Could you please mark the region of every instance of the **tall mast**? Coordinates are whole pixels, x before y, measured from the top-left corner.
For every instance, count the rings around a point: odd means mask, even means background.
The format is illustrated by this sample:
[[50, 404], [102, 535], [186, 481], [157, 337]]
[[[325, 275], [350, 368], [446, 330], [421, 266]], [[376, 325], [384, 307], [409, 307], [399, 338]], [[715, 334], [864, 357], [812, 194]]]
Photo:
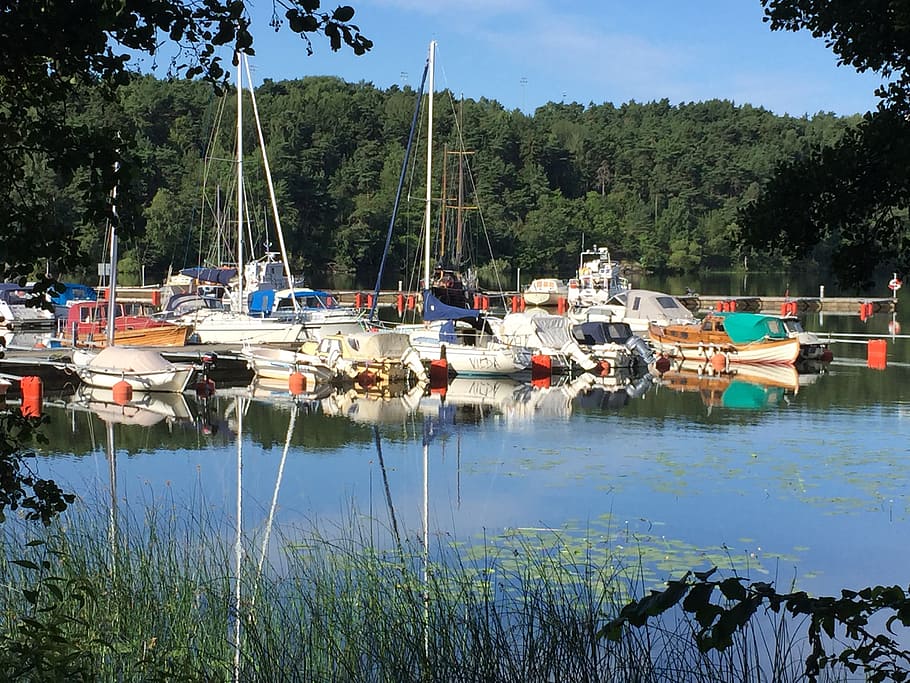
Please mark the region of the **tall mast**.
[[109, 289], [106, 334], [107, 346], [113, 346], [115, 333], [116, 299], [118, 252], [117, 225], [119, 218], [117, 210], [117, 189], [119, 181], [119, 173], [120, 165], [119, 161], [114, 164], [115, 178], [111, 196], [112, 206], [112, 214], [110, 236], [110, 273], [108, 281]]
[[237, 247], [238, 305], [240, 311], [246, 312], [244, 288], [243, 238], [244, 240], [243, 225], [244, 206], [243, 197], [244, 193], [243, 180], [242, 116], [242, 94], [243, 90], [242, 81], [242, 56], [240, 52], [236, 53], [237, 67], [236, 83], [237, 91], [236, 140], [237, 156], [236, 160], [237, 172]]
[[294, 310], [298, 311], [299, 305], [297, 298], [293, 294], [294, 282], [290, 268], [290, 263], [285, 244], [270, 167], [268, 160], [265, 142], [263, 133], [247, 58], [245, 54], [243, 58], [252, 105], [261, 152], [264, 170], [268, 188], [271, 207], [277, 235], [288, 288], [292, 291], [291, 300]]
[[428, 120], [426, 174], [426, 188], [424, 229], [425, 235], [425, 252], [424, 285], [427, 290], [431, 289], [430, 274], [431, 246], [431, 209], [432, 195], [431, 191], [432, 181], [432, 158], [433, 124], [434, 74], [436, 41], [431, 41], [429, 48], [428, 63], [429, 78], [428, 83]]

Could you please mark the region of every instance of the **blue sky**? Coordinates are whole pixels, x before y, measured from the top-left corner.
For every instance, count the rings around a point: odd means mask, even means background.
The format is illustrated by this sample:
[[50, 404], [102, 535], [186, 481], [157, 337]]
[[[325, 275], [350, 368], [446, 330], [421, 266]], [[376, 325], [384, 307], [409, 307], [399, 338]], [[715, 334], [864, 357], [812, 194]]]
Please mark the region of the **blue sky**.
[[549, 101], [587, 104], [645, 102], [666, 98], [673, 104], [717, 98], [762, 106], [778, 114], [801, 116], [825, 111], [845, 115], [873, 110], [877, 102], [872, 92], [881, 80], [873, 74], [858, 75], [851, 67], [837, 66], [836, 56], [808, 33], [772, 32], [763, 21], [760, 0], [461, 0], [347, 0], [322, 4], [326, 10], [349, 2], [356, 10], [354, 22], [374, 43], [373, 51], [356, 58], [347, 50], [333, 54], [325, 39], [314, 38], [315, 55], [308, 57], [301, 39], [285, 30], [276, 34], [267, 24], [272, 12], [272, 0], [250, 1], [257, 56], [251, 60], [255, 81], [293, 79], [314, 75], [335, 75], [352, 82], [367, 81], [382, 89], [394, 84], [419, 85], [430, 39], [438, 41], [436, 89], [445, 87], [463, 97], [496, 99], [508, 109], [519, 108], [527, 112]]

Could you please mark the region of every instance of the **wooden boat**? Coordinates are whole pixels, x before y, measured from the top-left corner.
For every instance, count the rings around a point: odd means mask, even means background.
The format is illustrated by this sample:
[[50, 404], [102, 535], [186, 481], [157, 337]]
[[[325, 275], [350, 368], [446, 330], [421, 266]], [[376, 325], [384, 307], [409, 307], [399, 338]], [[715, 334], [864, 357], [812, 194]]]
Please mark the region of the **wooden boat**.
[[73, 361], [71, 367], [83, 383], [91, 387], [111, 389], [121, 381], [127, 382], [134, 391], [144, 391], [184, 392], [196, 371], [196, 366], [189, 364], [176, 364], [169, 361], [156, 351], [149, 349], [114, 346], [109, 346], [99, 351], [77, 349], [73, 351]]
[[[128, 346], [181, 346], [185, 345], [192, 330], [190, 326], [177, 324], [159, 319], [152, 316], [128, 311], [122, 304], [113, 302], [114, 317], [113, 344]], [[69, 305], [64, 339], [75, 339], [76, 345], [103, 346], [108, 345], [108, 316], [111, 303], [104, 300], [77, 302]]]
[[651, 325], [649, 331], [650, 341], [657, 351], [674, 358], [708, 361], [715, 367], [724, 367], [730, 363], [757, 363], [793, 365], [801, 353], [799, 339], [790, 336], [778, 317], [749, 313], [727, 313], [723, 314], [709, 314], [702, 320], [691, 324]]

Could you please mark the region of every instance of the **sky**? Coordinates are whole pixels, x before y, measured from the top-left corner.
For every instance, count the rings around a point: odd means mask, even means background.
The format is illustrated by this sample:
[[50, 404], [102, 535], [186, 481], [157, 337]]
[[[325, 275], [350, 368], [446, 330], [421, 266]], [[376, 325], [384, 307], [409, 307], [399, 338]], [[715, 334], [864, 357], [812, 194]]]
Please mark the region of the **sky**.
[[496, 100], [506, 108], [530, 113], [548, 102], [595, 104], [669, 100], [672, 105], [718, 98], [763, 107], [779, 115], [810, 116], [824, 111], [846, 116], [876, 108], [874, 91], [881, 81], [875, 74], [858, 74], [849, 66], [838, 66], [835, 54], [807, 32], [772, 31], [764, 21], [761, 0], [459, 0], [339, 0], [322, 3], [324, 11], [350, 1], [356, 12], [353, 22], [375, 45], [366, 55], [355, 57], [348, 47], [333, 53], [324, 36], [312, 36], [314, 55], [307, 56], [304, 42], [286, 28], [276, 33], [269, 25], [273, 0], [246, 0], [253, 20], [255, 57], [250, 60], [254, 81], [296, 79], [316, 75], [334, 75], [350, 82], [369, 82], [383, 90], [393, 85], [418, 87], [431, 39], [437, 41], [436, 87], [467, 98]]

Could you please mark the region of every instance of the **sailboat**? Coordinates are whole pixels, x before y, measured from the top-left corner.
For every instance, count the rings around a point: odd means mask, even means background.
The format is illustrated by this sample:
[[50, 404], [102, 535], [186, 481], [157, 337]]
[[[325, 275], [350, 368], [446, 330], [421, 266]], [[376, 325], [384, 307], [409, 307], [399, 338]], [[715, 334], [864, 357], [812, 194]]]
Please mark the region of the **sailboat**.
[[533, 354], [527, 348], [506, 344], [496, 338], [480, 311], [469, 307], [470, 302], [465, 293], [464, 284], [453, 269], [440, 265], [431, 271], [432, 254], [431, 239], [433, 156], [433, 112], [436, 41], [431, 41], [425, 74], [428, 84], [427, 107], [428, 126], [426, 168], [426, 191], [424, 221], [424, 263], [422, 286], [423, 324], [399, 325], [396, 329], [409, 335], [413, 347], [425, 362], [445, 358], [450, 369], [457, 375], [477, 375], [498, 376], [514, 374], [529, 370]]
[[[115, 344], [115, 323], [117, 307], [116, 297], [118, 254], [118, 245], [116, 225], [117, 213], [115, 204], [113, 208], [114, 219], [111, 223], [110, 256], [111, 272], [109, 285], [110, 295], [108, 302], [107, 327], [107, 346], [99, 351], [74, 348], [69, 366], [86, 386], [107, 389], [111, 389], [120, 382], [126, 382], [135, 391], [183, 392], [197, 370], [192, 364], [176, 364], [166, 359], [158, 352], [150, 348], [120, 346]], [[116, 200], [116, 189], [112, 199]]]
[[[292, 344], [322, 337], [322, 332], [335, 333], [340, 329], [351, 331], [363, 329], [359, 312], [331, 310], [332, 315], [304, 308], [299, 297], [288, 294], [275, 298], [281, 285], [289, 292], [293, 292], [297, 284], [291, 273], [285, 245], [248, 62], [245, 55], [237, 54], [236, 177], [237, 190], [236, 207], [237, 216], [236, 263], [229, 268], [196, 268], [181, 272], [199, 280], [217, 283], [221, 288], [230, 287], [229, 305], [225, 307], [220, 301], [205, 297], [205, 304], [171, 319], [191, 323], [195, 327], [191, 340], [198, 343], [255, 344]], [[269, 251], [264, 258], [245, 260], [244, 246], [246, 213], [242, 146], [244, 73], [251, 98], [266, 179], [269, 190], [272, 212], [281, 254]], [[257, 305], [251, 310], [250, 297], [252, 287], [254, 295], [265, 291], [272, 293], [274, 307], [287, 303], [287, 315], [277, 315], [271, 306], [263, 308], [261, 298], [257, 299]]]

